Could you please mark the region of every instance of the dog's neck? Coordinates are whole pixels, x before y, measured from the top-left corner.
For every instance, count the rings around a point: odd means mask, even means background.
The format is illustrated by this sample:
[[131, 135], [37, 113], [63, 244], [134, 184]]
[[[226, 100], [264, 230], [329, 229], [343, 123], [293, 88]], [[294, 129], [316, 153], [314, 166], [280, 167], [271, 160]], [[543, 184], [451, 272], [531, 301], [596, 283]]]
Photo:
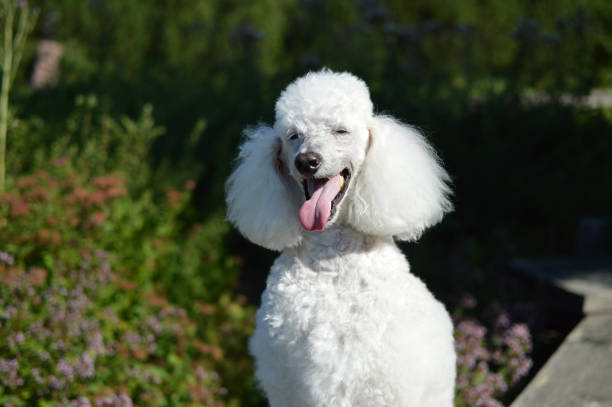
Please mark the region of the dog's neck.
[[374, 236], [364, 234], [348, 226], [334, 226], [319, 232], [309, 232], [304, 234], [302, 242], [296, 250], [303, 251], [321, 253], [325, 253], [329, 252], [329, 256], [337, 256], [349, 253], [368, 252], [373, 250], [381, 244], [394, 244], [391, 237], [385, 238]]

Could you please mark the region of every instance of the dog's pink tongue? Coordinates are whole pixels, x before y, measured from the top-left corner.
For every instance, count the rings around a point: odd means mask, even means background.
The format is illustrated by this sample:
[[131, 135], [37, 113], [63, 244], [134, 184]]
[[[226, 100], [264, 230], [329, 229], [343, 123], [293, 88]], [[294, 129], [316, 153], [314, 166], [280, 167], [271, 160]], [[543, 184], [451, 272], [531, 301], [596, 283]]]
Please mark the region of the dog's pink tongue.
[[341, 175], [336, 175], [320, 186], [314, 191], [310, 199], [303, 204], [299, 212], [299, 216], [302, 226], [309, 231], [319, 230], [323, 230], [330, 216], [331, 206], [331, 202], [338, 193], [341, 180]]

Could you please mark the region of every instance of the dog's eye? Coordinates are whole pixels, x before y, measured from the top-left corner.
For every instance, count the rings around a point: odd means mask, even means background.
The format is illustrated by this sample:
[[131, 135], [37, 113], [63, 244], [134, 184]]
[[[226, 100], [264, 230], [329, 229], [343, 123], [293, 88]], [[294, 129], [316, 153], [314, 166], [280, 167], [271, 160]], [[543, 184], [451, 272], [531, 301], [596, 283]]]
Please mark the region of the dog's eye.
[[299, 136], [297, 132], [292, 132], [289, 136], [289, 140], [293, 141], [298, 139]]
[[348, 132], [349, 131], [343, 128], [337, 128], [339, 129], [334, 129], [334, 133], [337, 134], [347, 134]]

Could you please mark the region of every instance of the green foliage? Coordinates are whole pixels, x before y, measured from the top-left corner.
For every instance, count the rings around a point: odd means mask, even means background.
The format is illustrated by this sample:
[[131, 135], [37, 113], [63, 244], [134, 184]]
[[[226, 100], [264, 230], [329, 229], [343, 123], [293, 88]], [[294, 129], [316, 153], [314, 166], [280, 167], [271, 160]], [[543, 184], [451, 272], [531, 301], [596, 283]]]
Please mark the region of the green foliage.
[[44, 168], [49, 160], [71, 161], [71, 165], [84, 171], [83, 176], [91, 179], [94, 175], [115, 171], [128, 181], [130, 188], [141, 188], [150, 182], [151, 174], [148, 155], [153, 141], [165, 132], [163, 128], [154, 124], [151, 104], [144, 106], [137, 120], [125, 116], [115, 119], [101, 112], [96, 95], [77, 95], [74, 109], [62, 125], [53, 128], [44, 126], [42, 120], [36, 117], [23, 121], [12, 121], [11, 129], [16, 135], [15, 140], [11, 143], [10, 166], [18, 172], [39, 168]]
[[[528, 127], [541, 109], [526, 113], [520, 104], [526, 92], [559, 96], [564, 93], [583, 94], [595, 86], [603, 87], [612, 85], [612, 30], [607, 22], [612, 12], [609, 1], [590, 0], [533, 3], [529, 1], [449, 2], [445, 0], [406, 2], [392, 0], [275, 2], [263, 0], [249, 2], [184, 0], [178, 2], [156, 1], [134, 4], [117, 1], [92, 1], [62, 0], [42, 3], [39, 31], [67, 44], [59, 87], [33, 93], [22, 91], [20, 101], [53, 128], [70, 114], [75, 93], [96, 92], [101, 109], [113, 119], [127, 113], [134, 117], [146, 102], [156, 106], [156, 120], [168, 130], [153, 145], [158, 173], [165, 181], [172, 180], [175, 166], [198, 181], [198, 201], [204, 211], [219, 211], [223, 204], [223, 183], [229, 173], [242, 129], [247, 125], [272, 120], [273, 104], [281, 89], [299, 74], [328, 65], [332, 69], [352, 71], [368, 81], [378, 110], [391, 113], [422, 127], [442, 145], [467, 144], [456, 137], [470, 138], [473, 131], [488, 131], [481, 136], [503, 143], [504, 132], [498, 128], [461, 130], [482, 108], [473, 105], [498, 100], [524, 115], [517, 120]], [[201, 118], [206, 117], [206, 128], [195, 141], [189, 138]], [[466, 177], [470, 161], [464, 159], [450, 171]], [[532, 162], [519, 161], [528, 170]], [[502, 109], [491, 113], [505, 115]]]
[[[0, 196], [0, 330], [0, 402], [17, 406], [35, 403], [50, 405], [87, 402], [150, 405], [240, 405], [240, 401], [258, 399], [252, 385], [251, 361], [246, 355], [246, 339], [252, 329], [254, 311], [231, 293], [237, 277], [236, 261], [223, 250], [224, 237], [229, 229], [220, 215], [213, 214], [197, 224], [190, 220], [192, 181], [179, 189], [168, 188], [158, 197], [150, 187], [153, 179], [146, 160], [151, 141], [163, 131], [153, 123], [149, 106], [136, 121], [125, 117], [119, 122], [95, 112], [95, 96], [78, 98], [75, 112], [65, 125], [66, 133], [51, 143], [34, 150], [31, 160], [20, 164], [30, 170], [11, 180], [9, 191]], [[20, 129], [41, 129], [39, 119], [14, 124]], [[33, 134], [30, 141], [45, 136]]]

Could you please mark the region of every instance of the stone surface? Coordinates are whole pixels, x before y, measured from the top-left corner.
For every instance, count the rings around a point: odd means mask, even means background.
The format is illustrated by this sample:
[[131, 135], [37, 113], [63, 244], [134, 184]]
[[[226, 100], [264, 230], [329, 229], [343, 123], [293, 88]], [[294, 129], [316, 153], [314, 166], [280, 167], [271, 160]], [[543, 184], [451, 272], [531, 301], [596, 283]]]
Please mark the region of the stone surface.
[[537, 278], [548, 280], [559, 287], [576, 294], [589, 298], [589, 296], [596, 295], [604, 296], [612, 294], [612, 257], [606, 257], [584, 258], [580, 257], [570, 257], [566, 258], [555, 258], [535, 260], [526, 260], [520, 259], [513, 261], [511, 265], [513, 268], [521, 270]]
[[41, 40], [37, 46], [37, 57], [34, 65], [30, 82], [33, 89], [41, 89], [48, 86], [53, 86], [57, 84], [60, 74], [60, 65], [62, 57], [64, 53], [64, 46], [58, 42], [53, 40]]
[[571, 407], [590, 406], [607, 407], [612, 406], [612, 315], [588, 316], [575, 328], [562, 345], [513, 404], [512, 407]]
[[612, 292], [607, 294], [597, 295], [591, 295], [586, 298], [583, 306], [583, 310], [585, 314], [589, 314], [602, 313], [612, 314]]
[[612, 258], [565, 258], [567, 259], [516, 260], [512, 266], [536, 277], [548, 280], [568, 291], [584, 296], [584, 309], [585, 317], [568, 336], [556, 352], [510, 407], [612, 407]]

